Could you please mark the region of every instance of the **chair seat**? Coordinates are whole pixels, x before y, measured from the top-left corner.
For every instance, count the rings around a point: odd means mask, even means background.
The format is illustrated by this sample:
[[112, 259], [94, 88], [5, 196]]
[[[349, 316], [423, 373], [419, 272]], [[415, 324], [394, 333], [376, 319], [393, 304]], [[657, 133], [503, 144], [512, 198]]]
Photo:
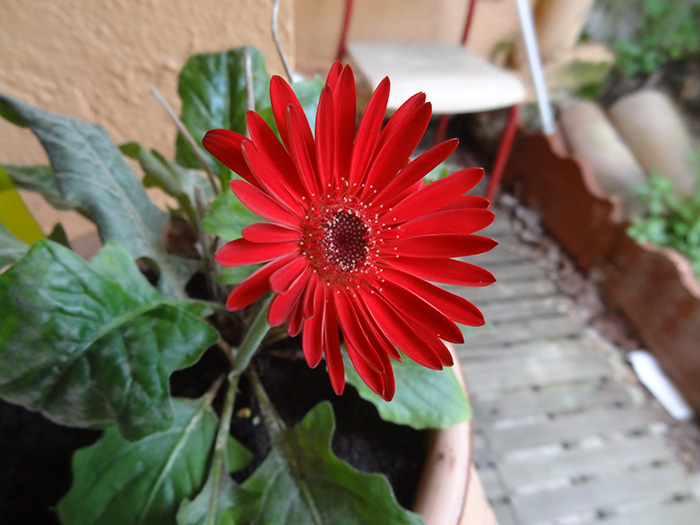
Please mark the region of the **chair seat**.
[[396, 110], [402, 103], [417, 92], [425, 92], [435, 114], [453, 114], [485, 111], [513, 106], [523, 101], [525, 97], [525, 89], [518, 77], [493, 65], [483, 58], [468, 51], [463, 46], [447, 44], [415, 42], [408, 43], [394, 42], [350, 42], [347, 47], [350, 56], [359, 71], [374, 89], [385, 76], [390, 76], [391, 90], [388, 106], [389, 111]]

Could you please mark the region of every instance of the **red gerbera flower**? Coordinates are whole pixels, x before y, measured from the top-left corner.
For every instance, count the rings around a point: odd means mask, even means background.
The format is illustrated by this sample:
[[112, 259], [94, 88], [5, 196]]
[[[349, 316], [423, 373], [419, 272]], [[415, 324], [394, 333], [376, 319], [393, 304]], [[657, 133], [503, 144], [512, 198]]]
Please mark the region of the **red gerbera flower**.
[[244, 308], [269, 291], [274, 293], [267, 320], [274, 327], [286, 322], [289, 335], [302, 334], [304, 355], [310, 367], [316, 367], [324, 355], [334, 392], [343, 393], [345, 380], [338, 328], [342, 333], [349, 356], [359, 375], [377, 394], [390, 401], [396, 388], [390, 358], [401, 360], [399, 349], [414, 361], [432, 369], [453, 365], [452, 355], [441, 340], [462, 344], [463, 336], [455, 322], [478, 327], [484, 322], [481, 312], [468, 301], [427, 281], [456, 285], [485, 286], [496, 281], [487, 270], [452, 258], [485, 252], [497, 244], [493, 240], [472, 234], [490, 224], [494, 217], [485, 198], [463, 195], [483, 177], [482, 168], [463, 169], [425, 187], [422, 178], [455, 150], [457, 139], [441, 143], [410, 162], [409, 158], [426, 129], [433, 110], [421, 92], [402, 105], [382, 129], [389, 91], [388, 78], [376, 88], [355, 133], [356, 103], [355, 82], [351, 67], [334, 63], [319, 99], [314, 134], [292, 89], [281, 77], [272, 77], [270, 88], [273, 114], [282, 142], [257, 113], [247, 112], [249, 139], [230, 130], [210, 130], [202, 142], [208, 151], [245, 180], [233, 180], [229, 186], [242, 203], [268, 221], [244, 227], [241, 238], [225, 244], [216, 254], [215, 260], [226, 267], [268, 262], [232, 290], [226, 305], [231, 310]]

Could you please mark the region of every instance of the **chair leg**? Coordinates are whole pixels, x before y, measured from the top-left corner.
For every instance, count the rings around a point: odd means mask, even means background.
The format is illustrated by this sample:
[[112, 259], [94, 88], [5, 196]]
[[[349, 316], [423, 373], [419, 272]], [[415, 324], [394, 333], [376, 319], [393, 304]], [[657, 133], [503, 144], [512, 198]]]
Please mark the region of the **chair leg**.
[[520, 106], [516, 105], [511, 108], [505, 128], [503, 132], [492, 170], [485, 196], [489, 201], [493, 201], [501, 180], [513, 143], [517, 126], [519, 120]]
[[444, 141], [450, 116], [450, 115], [446, 114], [442, 114], [439, 121], [434, 140], [434, 144], [436, 145]]
[[338, 46], [336, 60], [342, 60], [347, 52], [346, 45], [352, 19], [354, 4], [354, 0], [346, 0], [343, 18], [341, 33]]

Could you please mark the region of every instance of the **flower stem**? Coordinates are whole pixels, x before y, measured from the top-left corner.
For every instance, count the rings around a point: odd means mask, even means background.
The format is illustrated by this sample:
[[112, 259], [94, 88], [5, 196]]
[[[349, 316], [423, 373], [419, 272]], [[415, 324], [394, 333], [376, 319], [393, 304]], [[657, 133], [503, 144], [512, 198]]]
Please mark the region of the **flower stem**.
[[206, 525], [212, 525], [216, 522], [220, 480], [224, 473], [226, 444], [230, 431], [230, 427], [237, 389], [241, 375], [248, 367], [253, 356], [270, 328], [267, 319], [267, 312], [271, 298], [267, 298], [261, 305], [257, 314], [235, 356], [233, 369], [228, 377], [228, 385], [215, 441], [211, 472], [212, 486], [207, 510]]
[[246, 374], [252, 386], [257, 399], [260, 406], [263, 419], [273, 441], [279, 441], [282, 433], [286, 429], [286, 425], [277, 412], [268, 396], [256, 371], [251, 367]]
[[216, 521], [217, 515], [219, 491], [219, 487], [225, 464], [225, 453], [226, 445], [229, 434], [232, 415], [240, 375], [234, 375], [229, 382], [215, 442], [214, 454], [212, 462], [212, 469], [210, 474], [212, 482], [212, 487], [209, 498], [206, 520], [206, 525], [214, 525]]

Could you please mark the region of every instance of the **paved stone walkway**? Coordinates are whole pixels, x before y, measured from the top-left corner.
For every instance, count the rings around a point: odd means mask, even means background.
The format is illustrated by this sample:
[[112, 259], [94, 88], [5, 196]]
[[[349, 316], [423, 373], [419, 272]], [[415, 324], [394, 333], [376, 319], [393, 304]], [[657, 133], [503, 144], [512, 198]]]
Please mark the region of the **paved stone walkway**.
[[536, 261], [530, 248], [519, 242], [502, 214], [486, 232], [501, 243], [492, 252], [468, 259], [491, 270], [499, 282], [484, 289], [465, 289], [464, 295], [480, 307], [489, 322], [487, 328], [468, 333], [467, 342], [457, 348], [465, 372], [474, 412], [474, 460], [487, 496], [501, 525], [592, 523], [603, 525], [697, 525], [700, 521], [700, 504], [693, 494], [688, 476], [663, 436], [673, 421], [639, 384], [619, 351], [583, 323], [572, 300], [559, 292]]

